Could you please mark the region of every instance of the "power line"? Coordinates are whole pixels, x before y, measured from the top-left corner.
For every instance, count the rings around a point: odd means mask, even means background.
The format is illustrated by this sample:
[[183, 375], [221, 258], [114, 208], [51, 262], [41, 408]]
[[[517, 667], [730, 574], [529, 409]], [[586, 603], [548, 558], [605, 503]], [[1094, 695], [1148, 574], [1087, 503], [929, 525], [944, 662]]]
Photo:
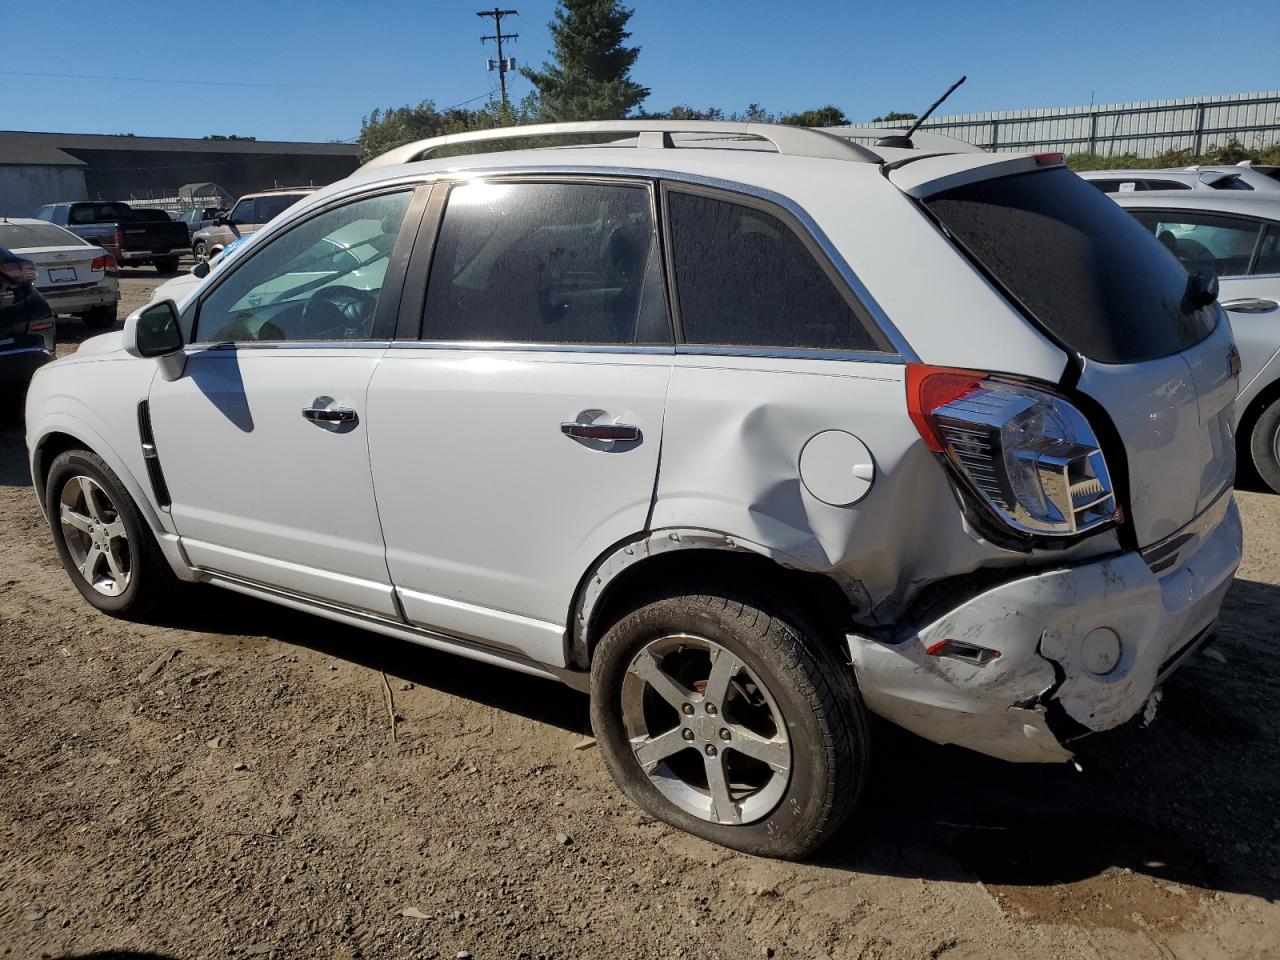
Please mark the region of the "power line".
[[0, 75], [7, 76], [39, 78], [82, 79], [144, 83], [198, 85], [246, 88], [272, 88], [312, 90], [317, 89], [355, 91], [374, 91], [403, 90], [417, 87], [417, 84], [409, 83], [398, 86], [355, 86], [306, 83], [260, 83], [228, 81], [179, 79], [156, 78], [110, 75], [97, 75], [45, 72], [28, 72], [0, 70]]
[[[498, 70], [502, 105], [505, 112], [509, 108], [505, 77], [507, 72], [515, 68], [515, 58], [505, 59], [503, 52], [503, 40], [518, 40], [519, 34], [503, 34], [501, 24], [503, 16], [518, 16], [518, 10], [504, 10], [496, 7], [491, 10], [476, 12], [477, 17], [493, 19], [495, 26], [495, 34], [480, 37], [482, 42], [496, 41], [497, 51], [496, 69]], [[488, 66], [491, 72], [495, 67], [495, 62], [489, 59]]]

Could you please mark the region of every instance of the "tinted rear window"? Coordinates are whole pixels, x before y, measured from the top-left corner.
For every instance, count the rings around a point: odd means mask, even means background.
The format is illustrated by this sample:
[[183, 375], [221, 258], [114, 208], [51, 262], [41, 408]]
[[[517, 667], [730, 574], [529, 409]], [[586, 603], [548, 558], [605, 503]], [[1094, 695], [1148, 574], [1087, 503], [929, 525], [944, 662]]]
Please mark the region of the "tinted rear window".
[[1204, 339], [1216, 324], [1217, 308], [1184, 309], [1189, 276], [1177, 260], [1118, 205], [1067, 169], [1059, 167], [965, 185], [927, 199], [926, 206], [969, 254], [1054, 338], [1086, 357], [1105, 363], [1130, 363], [1166, 356], [1185, 350]]

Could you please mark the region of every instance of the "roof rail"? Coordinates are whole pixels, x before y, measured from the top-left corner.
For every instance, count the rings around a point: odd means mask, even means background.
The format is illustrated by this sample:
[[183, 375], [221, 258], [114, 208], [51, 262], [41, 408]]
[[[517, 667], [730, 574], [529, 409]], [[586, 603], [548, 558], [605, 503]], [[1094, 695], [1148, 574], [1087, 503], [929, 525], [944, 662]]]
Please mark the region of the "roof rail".
[[818, 130], [787, 125], [729, 121], [610, 120], [606, 121], [568, 122], [507, 127], [453, 134], [422, 140], [396, 148], [375, 158], [364, 165], [364, 169], [381, 168], [425, 159], [432, 153], [447, 146], [534, 137], [554, 137], [601, 133], [637, 135], [636, 147], [673, 147], [671, 134], [717, 134], [727, 138], [748, 137], [770, 142], [779, 154], [874, 163], [883, 162], [879, 155], [866, 147]]

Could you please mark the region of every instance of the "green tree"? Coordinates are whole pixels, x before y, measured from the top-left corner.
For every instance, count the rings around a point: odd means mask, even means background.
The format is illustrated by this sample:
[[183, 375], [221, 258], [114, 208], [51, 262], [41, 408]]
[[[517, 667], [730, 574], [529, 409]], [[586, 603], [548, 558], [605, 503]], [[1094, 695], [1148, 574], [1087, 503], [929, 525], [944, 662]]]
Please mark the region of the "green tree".
[[710, 107], [703, 109], [698, 109], [686, 104], [679, 104], [666, 111], [654, 112], [643, 112], [639, 114], [639, 118], [643, 119], [664, 120], [701, 120], [716, 121], [724, 119], [724, 113], [720, 108]]
[[875, 123], [901, 121], [917, 119], [917, 114], [910, 112], [900, 112], [894, 111], [886, 114], [886, 115], [873, 118], [872, 122]]
[[630, 71], [640, 51], [640, 47], [623, 45], [631, 35], [625, 28], [633, 11], [625, 9], [618, 0], [561, 0], [549, 27], [554, 45], [554, 62], [545, 62], [540, 71], [522, 67], [521, 73], [535, 86], [540, 106], [539, 118], [549, 122], [618, 119], [625, 117], [649, 96], [649, 90], [631, 79]]
[[[536, 99], [527, 98], [522, 103], [505, 108], [495, 100], [477, 110], [456, 108], [440, 111], [430, 99], [415, 106], [409, 105], [397, 108], [375, 109], [362, 120], [359, 142], [361, 161], [367, 161], [399, 146], [419, 140], [450, 134], [529, 123], [533, 122], [537, 107]], [[480, 144], [473, 146], [454, 147], [439, 152], [439, 157], [495, 149], [490, 145]]]
[[807, 127], [827, 127], [848, 125], [850, 122], [842, 110], [832, 105], [828, 105], [818, 108], [781, 116], [778, 122], [788, 125]]
[[234, 135], [208, 135], [201, 138], [207, 141], [256, 141], [256, 136], [246, 136]]

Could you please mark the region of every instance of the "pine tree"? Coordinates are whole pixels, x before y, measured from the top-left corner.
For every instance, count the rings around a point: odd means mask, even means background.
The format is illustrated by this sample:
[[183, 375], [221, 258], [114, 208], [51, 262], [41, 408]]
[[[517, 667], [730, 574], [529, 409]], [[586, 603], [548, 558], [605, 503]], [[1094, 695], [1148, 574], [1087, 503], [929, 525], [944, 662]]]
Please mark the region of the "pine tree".
[[620, 119], [636, 108], [649, 94], [649, 90], [631, 80], [630, 71], [641, 49], [622, 45], [630, 36], [626, 26], [633, 12], [622, 7], [619, 0], [561, 0], [550, 26], [554, 47], [554, 62], [544, 62], [541, 72], [523, 68], [521, 72], [536, 88], [540, 102], [539, 118], [549, 122], [562, 121]]

